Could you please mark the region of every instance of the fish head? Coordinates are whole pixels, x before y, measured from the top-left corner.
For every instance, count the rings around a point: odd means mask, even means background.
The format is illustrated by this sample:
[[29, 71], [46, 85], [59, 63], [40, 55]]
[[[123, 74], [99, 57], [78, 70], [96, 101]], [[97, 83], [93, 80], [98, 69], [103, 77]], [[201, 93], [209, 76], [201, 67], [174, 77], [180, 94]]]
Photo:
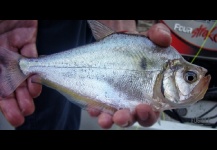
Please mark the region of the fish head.
[[211, 75], [206, 75], [207, 71], [207, 69], [203, 68], [203, 67], [192, 64], [184, 60], [180, 59], [178, 60], [173, 60], [168, 62], [163, 77], [161, 87], [161, 91], [165, 101], [170, 104], [171, 108], [178, 108], [185, 107], [198, 101], [202, 99], [203, 99], [204, 96], [208, 88], [211, 79]]

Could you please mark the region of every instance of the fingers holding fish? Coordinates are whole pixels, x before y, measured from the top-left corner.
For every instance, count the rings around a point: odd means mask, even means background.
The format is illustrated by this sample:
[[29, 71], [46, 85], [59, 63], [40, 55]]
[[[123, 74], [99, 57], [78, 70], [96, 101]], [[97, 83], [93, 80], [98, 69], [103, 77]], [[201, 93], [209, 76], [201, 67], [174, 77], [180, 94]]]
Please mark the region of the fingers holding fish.
[[159, 117], [159, 112], [157, 112], [153, 111], [152, 107], [148, 105], [144, 104], [141, 104], [137, 106], [134, 112], [130, 112], [130, 110], [126, 109], [119, 110], [115, 112], [113, 116], [109, 114], [105, 113], [100, 113], [99, 111], [93, 110], [89, 111], [90, 115], [93, 116], [97, 117], [98, 115], [98, 123], [102, 128], [107, 129], [111, 128], [112, 125], [115, 124], [121, 127], [129, 127], [133, 125], [136, 121], [142, 126], [144, 127], [148, 127], [152, 125], [156, 122]]
[[98, 117], [98, 124], [99, 124], [101, 128], [108, 129], [112, 127], [110, 126], [112, 126], [114, 122], [113, 123], [112, 115], [111, 115], [107, 113], [101, 113], [101, 111], [96, 109], [94, 109], [90, 107], [88, 107], [87, 110], [91, 117]]
[[31, 96], [27, 87], [27, 83], [25, 82], [24, 82], [17, 88], [16, 93], [16, 97], [20, 110], [23, 115], [23, 116], [27, 116], [33, 113], [35, 109], [35, 106], [34, 105], [32, 96]]
[[[38, 96], [41, 90], [41, 84], [40, 86], [36, 84], [31, 83], [30, 78], [27, 79], [27, 82], [23, 82], [26, 78], [20, 79], [21, 76], [11, 75], [15, 72], [8, 73], [8, 69], [4, 69], [4, 61], [6, 56], [3, 54], [6, 50], [3, 48], [9, 49], [14, 52], [19, 53], [23, 56], [30, 57], [38, 57], [35, 42], [36, 42], [37, 24], [37, 20], [26, 20], [28, 21], [20, 20], [16, 21], [13, 20], [3, 21], [0, 24], [0, 43], [1, 47], [5, 47], [0, 49], [2, 56], [2, 71], [3, 69], [0, 79], [2, 79], [1, 86], [1, 92], [3, 91], [11, 94], [8, 98], [0, 99], [0, 106], [1, 110], [8, 121], [12, 125], [16, 127], [24, 123], [24, 116], [26, 116], [33, 113], [34, 109], [35, 109], [32, 97]], [[20, 59], [14, 54], [15, 57], [11, 56], [9, 52], [7, 57], [14, 58], [16, 57], [17, 61]], [[8, 68], [13, 68], [8, 62]], [[12, 83], [20, 82], [18, 86]], [[10, 79], [9, 76], [13, 76]], [[3, 97], [6, 94], [2, 94]], [[4, 86], [5, 90], [2, 89]]]
[[3, 114], [8, 121], [12, 126], [16, 127], [22, 124], [23, 124], [24, 120], [24, 118], [23, 114], [22, 114], [17, 102], [13, 95], [6, 99], [0, 99], [0, 108]]
[[33, 80], [38, 78], [38, 75], [34, 75], [30, 76], [27, 80], [28, 89], [29, 93], [30, 94], [32, 98], [36, 98], [41, 94], [42, 90], [42, 85], [37, 83], [34, 83]]
[[[17, 28], [28, 28], [35, 27], [36, 29], [37, 24], [37, 20], [1, 20], [0, 23], [0, 34], [2, 34]], [[24, 35], [26, 35], [25, 33]]]
[[94, 117], [98, 117], [100, 115], [101, 111], [96, 109], [93, 109], [89, 107], [88, 109], [87, 107], [87, 110], [90, 115], [90, 116]]
[[169, 28], [167, 28], [164, 24], [160, 23], [156, 24], [151, 27], [150, 28], [147, 32], [148, 33], [145, 33], [150, 39], [152, 41], [156, 44], [163, 47], [168, 47], [171, 43], [172, 39]]
[[0, 101], [0, 109], [5, 117], [12, 126], [16, 127], [22, 125], [24, 121], [24, 117], [33, 113], [35, 109], [35, 108], [32, 97], [31, 97], [27, 88], [27, 84], [28, 83], [24, 82], [16, 89], [16, 91], [6, 98], [1, 98]]
[[102, 128], [107, 129], [111, 128], [112, 125], [115, 124], [121, 127], [128, 127], [134, 124], [135, 122], [135, 114], [131, 112], [129, 111], [131, 110], [125, 109], [119, 110], [114, 113], [114, 115], [111, 115], [107, 113], [101, 112], [95, 109], [89, 109], [88, 111], [91, 116], [94, 117], [98, 117], [98, 123]]
[[135, 34], [139, 34], [144, 35], [148, 37], [156, 44], [163, 47], [168, 47], [171, 43], [172, 39], [169, 28], [165, 27], [167, 26], [161, 23], [158, 23], [156, 24], [152, 26], [151, 26], [149, 30], [145, 32], [141, 32], [139, 33], [138, 31], [134, 31], [126, 32], [124, 33]]
[[102, 128], [107, 129], [111, 128], [111, 127], [113, 124], [112, 116], [110, 114], [106, 113], [101, 113], [98, 117], [98, 123]]
[[[30, 76], [27, 80], [28, 89], [30, 94], [33, 98], [35, 98], [39, 96], [42, 90], [42, 85], [34, 83], [32, 81], [33, 78], [38, 78], [38, 76], [36, 75], [32, 75], [34, 76]], [[33, 41], [25, 45], [20, 51], [21, 55], [28, 57], [33, 58], [37, 57], [38, 55], [34, 39], [32, 39]], [[31, 34], [36, 34], [35, 31], [36, 30], [31, 29], [34, 31], [32, 31], [33, 33]]]
[[117, 125], [123, 127], [128, 127], [132, 125], [133, 125], [133, 124], [135, 121], [135, 116], [133, 112], [129, 112], [131, 111], [127, 109], [123, 109], [118, 111], [114, 114], [113, 118], [113, 122]]
[[161, 113], [153, 111], [153, 108], [152, 110], [151, 106], [145, 104], [141, 104], [137, 106], [136, 109], [136, 118], [138, 122], [141, 126], [148, 127], [152, 125], [156, 122], [159, 117], [159, 114]]

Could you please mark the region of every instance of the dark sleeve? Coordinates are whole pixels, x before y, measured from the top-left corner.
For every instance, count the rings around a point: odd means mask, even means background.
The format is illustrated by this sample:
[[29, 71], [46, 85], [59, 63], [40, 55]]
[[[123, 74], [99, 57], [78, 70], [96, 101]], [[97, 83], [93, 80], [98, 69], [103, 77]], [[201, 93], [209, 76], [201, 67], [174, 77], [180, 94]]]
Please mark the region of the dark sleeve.
[[135, 20], [136, 24], [137, 27], [138, 25], [138, 20]]

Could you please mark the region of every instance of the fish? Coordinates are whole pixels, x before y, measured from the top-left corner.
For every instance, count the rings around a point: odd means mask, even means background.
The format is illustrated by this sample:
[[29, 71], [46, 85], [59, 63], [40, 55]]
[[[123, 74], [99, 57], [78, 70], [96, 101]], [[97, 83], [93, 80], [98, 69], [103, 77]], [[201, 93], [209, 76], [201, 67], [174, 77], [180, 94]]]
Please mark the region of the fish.
[[117, 110], [124, 109], [128, 109], [133, 112], [138, 104], [145, 104], [149, 105], [156, 111], [160, 111], [186, 107], [195, 103], [203, 98], [208, 88], [212, 76], [206, 75], [207, 69], [197, 65], [187, 62], [175, 48], [171, 46], [164, 48], [157, 45], [144, 35], [116, 32], [105, 25], [95, 20], [88, 20], [89, 26], [96, 41], [89, 44], [66, 50], [61, 52], [35, 58], [27, 58], [4, 48], [0, 49], [0, 97], [5, 98], [15, 91], [18, 86], [30, 76], [36, 73], [39, 77], [31, 79], [33, 83], [38, 83], [56, 90], [68, 99], [68, 100], [84, 109], [92, 108], [113, 115]]

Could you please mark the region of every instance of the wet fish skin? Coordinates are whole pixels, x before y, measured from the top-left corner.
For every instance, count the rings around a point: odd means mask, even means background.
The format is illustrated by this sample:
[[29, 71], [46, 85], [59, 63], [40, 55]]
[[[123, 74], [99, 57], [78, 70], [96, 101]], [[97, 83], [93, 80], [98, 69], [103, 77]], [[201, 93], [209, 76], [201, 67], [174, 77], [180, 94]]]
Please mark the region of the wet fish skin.
[[[78, 97], [79, 100], [91, 97], [89, 101], [96, 99], [102, 103], [117, 108], [130, 108], [136, 106], [141, 102], [145, 102], [144, 97], [146, 94], [143, 93], [153, 93], [153, 86], [155, 81], [153, 77], [157, 75], [156, 72], [160, 72], [161, 68], [156, 64], [160, 68], [155, 68], [154, 74], [152, 70], [145, 70], [144, 65], [145, 58], [153, 49], [147, 50], [147, 54], [143, 49], [148, 49], [140, 43], [143, 43], [151, 44], [147, 38], [142, 36], [122, 34], [114, 34], [101, 41], [64, 52], [47, 56], [37, 59], [21, 59], [20, 62], [21, 69], [25, 75], [38, 73], [42, 78], [42, 83], [50, 87], [54, 86], [63, 94], [73, 101], [72, 97]], [[147, 64], [146, 69], [151, 68]], [[147, 98], [146, 102], [149, 103]], [[81, 97], [77, 95], [82, 95]]]
[[[106, 27], [93, 21], [90, 26], [91, 26], [97, 42], [55, 54], [34, 59], [25, 58], [6, 50], [0, 50], [0, 56], [7, 56], [3, 59], [7, 61], [13, 60], [19, 64], [18, 67], [11, 67], [15, 69], [8, 73], [6, 73], [9, 77], [10, 82], [6, 82], [0, 88], [3, 92], [0, 93], [0, 96], [8, 95], [8, 91], [13, 92], [20, 83], [32, 74], [37, 74], [41, 77], [33, 81], [50, 87], [58, 91], [68, 98], [72, 102], [84, 108], [91, 107], [112, 114], [118, 109], [127, 108], [133, 111], [138, 104], [142, 103], [151, 104], [155, 110], [162, 110], [174, 108], [184, 107], [197, 101], [202, 98], [208, 87], [211, 76], [205, 76], [206, 69], [189, 63], [183, 59], [181, 55], [172, 47], [164, 48], [157, 46], [146, 37], [141, 35], [115, 33]], [[183, 78], [188, 70], [195, 73], [198, 78], [194, 83], [189, 84]], [[14, 74], [21, 74], [14, 86], [6, 86], [18, 76]], [[190, 91], [183, 96], [183, 85]], [[4, 64], [3, 69], [11, 64]], [[1, 80], [6, 79], [1, 74]], [[14, 75], [8, 75], [13, 71]], [[7, 90], [3, 90], [5, 86]], [[95, 28], [97, 25], [97, 31]]]

